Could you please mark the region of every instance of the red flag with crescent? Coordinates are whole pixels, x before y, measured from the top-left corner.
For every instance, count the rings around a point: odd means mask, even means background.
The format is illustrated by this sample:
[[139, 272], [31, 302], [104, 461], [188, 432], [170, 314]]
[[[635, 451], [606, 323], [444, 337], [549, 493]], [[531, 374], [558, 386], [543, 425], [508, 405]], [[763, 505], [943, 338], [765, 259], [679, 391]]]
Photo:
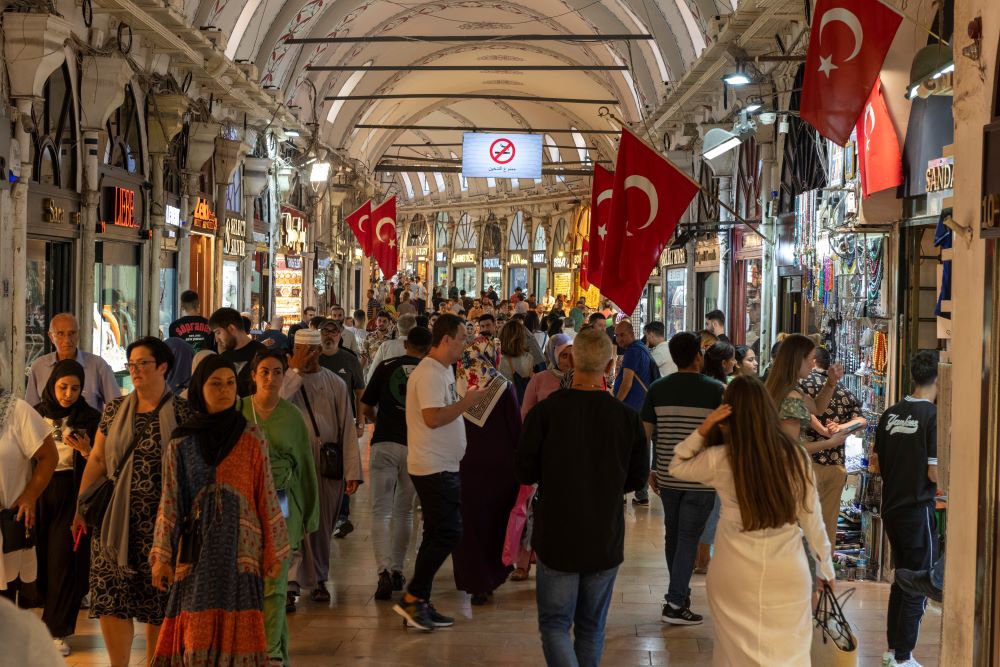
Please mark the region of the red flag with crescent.
[[370, 234], [371, 228], [370, 220], [371, 218], [371, 200], [368, 201], [345, 218], [345, 220], [358, 240], [366, 256], [370, 255], [372, 251], [371, 244], [372, 239]]
[[582, 262], [586, 269], [586, 278], [588, 282], [600, 288], [604, 253], [604, 240], [607, 233], [607, 224], [609, 217], [614, 180], [614, 174], [595, 163], [592, 184], [592, 191], [591, 214], [589, 226], [589, 241]]
[[901, 154], [898, 137], [884, 98], [880, 79], [877, 79], [862, 114], [857, 120], [857, 145], [859, 172], [863, 197], [866, 198], [873, 193], [899, 186], [904, 180]]
[[601, 291], [627, 313], [633, 311], [652, 272], [688, 206], [701, 187], [682, 171], [627, 129], [623, 128], [617, 157], [613, 191], [604, 249]]
[[878, 0], [818, 0], [813, 14], [800, 109], [801, 118], [809, 123], [828, 139], [842, 146], [846, 144], [868, 99], [902, 19], [901, 15]]
[[371, 211], [373, 255], [379, 266], [384, 277], [388, 278], [395, 275], [398, 270], [398, 250], [396, 226], [396, 198], [394, 196]]

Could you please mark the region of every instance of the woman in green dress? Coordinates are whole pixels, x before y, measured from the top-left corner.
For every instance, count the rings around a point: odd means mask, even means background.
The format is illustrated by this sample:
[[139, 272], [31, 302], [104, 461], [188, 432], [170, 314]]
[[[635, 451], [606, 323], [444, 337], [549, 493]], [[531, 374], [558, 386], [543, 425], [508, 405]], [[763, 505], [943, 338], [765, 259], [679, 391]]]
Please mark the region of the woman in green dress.
[[[275, 351], [259, 353], [251, 362], [251, 377], [255, 385], [255, 393], [239, 401], [239, 408], [246, 420], [257, 425], [265, 432], [274, 482], [287, 526], [290, 548], [298, 549], [304, 536], [319, 528], [319, 508], [317, 477], [307, 427], [302, 414], [294, 405], [279, 397], [287, 366], [285, 355]], [[288, 664], [288, 630], [286, 606], [289, 562], [285, 560], [278, 578], [265, 578], [264, 601], [264, 618], [269, 657], [274, 665]]]

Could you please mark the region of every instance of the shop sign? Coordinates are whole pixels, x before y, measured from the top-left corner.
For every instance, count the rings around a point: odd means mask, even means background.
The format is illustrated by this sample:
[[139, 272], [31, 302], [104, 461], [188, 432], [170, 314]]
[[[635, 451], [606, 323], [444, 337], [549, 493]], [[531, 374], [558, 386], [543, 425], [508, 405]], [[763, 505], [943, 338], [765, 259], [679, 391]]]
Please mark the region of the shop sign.
[[686, 264], [687, 259], [686, 248], [674, 248], [672, 249], [668, 248], [665, 252], [665, 261], [666, 265], [681, 265]]
[[164, 208], [164, 223], [169, 226], [180, 227], [180, 209], [174, 206], [167, 204]]
[[717, 270], [719, 263], [719, 248], [718, 244], [704, 245], [699, 244], [696, 248], [696, 252], [695, 263], [698, 268], [703, 268], [710, 267]]
[[437, 264], [447, 264], [447, 251], [437, 251], [435, 256], [435, 260]]
[[454, 264], [475, 264], [475, 254], [470, 252], [468, 253], [459, 253], [454, 255]]
[[103, 209], [106, 215], [110, 212], [111, 220], [105, 220], [106, 223], [121, 227], [138, 228], [139, 225], [135, 218], [135, 192], [131, 189], [119, 187], [104, 187], [103, 192]]
[[532, 255], [532, 263], [536, 265], [543, 266], [547, 263], [546, 252], [534, 252]]
[[256, 232], [253, 233], [253, 240], [255, 244], [255, 251], [265, 253], [269, 251], [269, 235], [264, 233]]
[[954, 186], [953, 176], [954, 168], [954, 158], [948, 157], [929, 161], [926, 173], [927, 193], [942, 193], [946, 196], [951, 196]]
[[508, 258], [508, 265], [513, 266], [528, 266], [528, 259], [526, 255], [519, 253], [511, 253]]
[[229, 255], [243, 257], [246, 253], [246, 245], [245, 241], [246, 233], [246, 221], [240, 218], [234, 217], [228, 217], [223, 232], [223, 253]]
[[65, 220], [65, 210], [57, 205], [54, 199], [50, 198], [46, 198], [42, 200], [43, 214], [43, 221], [47, 223], [63, 223]]
[[193, 223], [192, 224], [193, 228], [203, 231], [213, 233], [217, 232], [218, 226], [218, 221], [208, 202], [205, 198], [198, 197], [192, 216]]
[[564, 255], [559, 257], [558, 255], [553, 258], [553, 269], [569, 270], [569, 257]]
[[483, 263], [483, 268], [487, 270], [500, 270], [500, 257], [492, 257], [490, 258], [484, 258]]
[[296, 270], [302, 270], [303, 266], [303, 258], [299, 255], [286, 255], [285, 261], [287, 269]]

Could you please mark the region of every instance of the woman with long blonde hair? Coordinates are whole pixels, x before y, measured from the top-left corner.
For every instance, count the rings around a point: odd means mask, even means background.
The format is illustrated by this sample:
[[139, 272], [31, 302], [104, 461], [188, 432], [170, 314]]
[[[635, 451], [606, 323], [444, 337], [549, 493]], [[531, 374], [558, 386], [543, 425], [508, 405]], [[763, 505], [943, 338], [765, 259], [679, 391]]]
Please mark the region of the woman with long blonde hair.
[[749, 375], [736, 376], [723, 396], [723, 404], [706, 418], [702, 425], [676, 448], [669, 470], [670, 476], [715, 487], [723, 504], [717, 531], [713, 561], [707, 577], [708, 600], [716, 627], [714, 665], [797, 667], [810, 664], [812, 580], [802, 541], [803, 533], [818, 564], [820, 585], [832, 587], [835, 576], [812, 469], [808, 457], [800, 445], [783, 430], [776, 409], [763, 384]]

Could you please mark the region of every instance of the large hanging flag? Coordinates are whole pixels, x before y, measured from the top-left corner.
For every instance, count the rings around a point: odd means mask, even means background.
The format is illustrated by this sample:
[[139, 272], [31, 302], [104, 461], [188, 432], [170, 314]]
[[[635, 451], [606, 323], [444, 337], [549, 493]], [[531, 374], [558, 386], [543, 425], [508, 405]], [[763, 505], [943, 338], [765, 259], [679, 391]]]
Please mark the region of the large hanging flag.
[[627, 129], [623, 128], [617, 158], [612, 198], [604, 249], [601, 291], [628, 314], [634, 310], [650, 275], [688, 206], [701, 187], [696, 182]]
[[901, 153], [898, 138], [883, 95], [881, 81], [877, 78], [861, 116], [857, 119], [857, 145], [859, 172], [863, 197], [866, 198], [873, 193], [899, 186], [904, 181]]
[[345, 220], [358, 240], [366, 257], [372, 254], [372, 241], [371, 230], [372, 226], [370, 222], [371, 216], [371, 200], [368, 201], [351, 214], [346, 216]]
[[800, 109], [801, 118], [807, 121], [825, 137], [842, 146], [847, 143], [872, 89], [902, 19], [901, 15], [878, 0], [819, 0], [813, 14]]
[[614, 175], [606, 169], [595, 163], [592, 185], [591, 215], [589, 225], [589, 242], [584, 256], [583, 263], [586, 268], [586, 278], [588, 282], [600, 288], [601, 286], [605, 239], [607, 232], [607, 223], [609, 218], [614, 180]]
[[398, 250], [396, 224], [396, 198], [394, 196], [371, 211], [372, 237], [372, 254], [379, 266], [384, 277], [388, 278], [395, 275], [398, 270]]

